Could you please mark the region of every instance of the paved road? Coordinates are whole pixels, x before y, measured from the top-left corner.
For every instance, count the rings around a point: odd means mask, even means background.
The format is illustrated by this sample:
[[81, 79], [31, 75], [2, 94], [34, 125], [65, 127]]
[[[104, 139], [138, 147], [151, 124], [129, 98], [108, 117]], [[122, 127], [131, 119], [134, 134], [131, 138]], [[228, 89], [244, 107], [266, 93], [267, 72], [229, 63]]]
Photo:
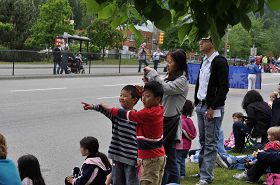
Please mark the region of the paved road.
[[[111, 134], [111, 124], [104, 116], [94, 112], [89, 112], [83, 111], [80, 102], [82, 101], [95, 103], [104, 102], [109, 104], [118, 105], [118, 97], [120, 90], [124, 84], [141, 83], [140, 76], [132, 76], [128, 77], [106, 77], [84, 78], [51, 79], [17, 80], [1, 80], [0, 85], [1, 89], [0, 94], [0, 132], [6, 136], [8, 141], [9, 156], [15, 160], [20, 156], [24, 154], [30, 153], [35, 155], [39, 158], [47, 184], [52, 185], [64, 184], [64, 177], [70, 174], [73, 166], [79, 166], [83, 160], [79, 152], [79, 141], [84, 136], [91, 135], [97, 137], [100, 142], [100, 151], [107, 152]], [[228, 96], [225, 117], [223, 124], [223, 128], [226, 136], [230, 133], [232, 124], [231, 117], [233, 112], [240, 111], [240, 105], [246, 90], [231, 90]], [[261, 92], [266, 100], [269, 96], [269, 93], [277, 88], [277, 85], [280, 81], [280, 75], [265, 74], [263, 77], [263, 89]], [[193, 99], [194, 88], [191, 86], [188, 95], [189, 99]], [[193, 148], [198, 148], [197, 138], [194, 142]], [[143, 105], [139, 102], [136, 108], [140, 109]], [[196, 122], [195, 113], [192, 119]]]

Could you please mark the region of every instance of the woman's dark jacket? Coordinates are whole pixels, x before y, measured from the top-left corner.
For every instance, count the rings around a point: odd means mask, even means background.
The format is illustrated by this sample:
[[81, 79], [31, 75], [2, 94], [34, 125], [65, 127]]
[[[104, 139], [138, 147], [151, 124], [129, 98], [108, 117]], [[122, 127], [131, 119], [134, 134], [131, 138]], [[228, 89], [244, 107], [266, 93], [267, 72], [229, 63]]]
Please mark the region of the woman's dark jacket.
[[248, 117], [246, 123], [246, 125], [253, 129], [252, 132], [252, 137], [255, 138], [261, 137], [266, 135], [267, 133], [268, 128], [270, 127], [271, 119], [272, 112], [271, 109], [267, 103], [263, 101], [264, 102], [256, 102], [249, 104], [245, 111], [246, 111]]

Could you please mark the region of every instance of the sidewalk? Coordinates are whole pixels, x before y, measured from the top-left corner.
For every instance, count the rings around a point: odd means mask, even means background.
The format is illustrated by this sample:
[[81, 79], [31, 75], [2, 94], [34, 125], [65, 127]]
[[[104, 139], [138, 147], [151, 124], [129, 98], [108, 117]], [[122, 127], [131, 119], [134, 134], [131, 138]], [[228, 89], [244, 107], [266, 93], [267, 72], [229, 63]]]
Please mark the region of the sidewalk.
[[[15, 69], [48, 69], [53, 68], [53, 65], [51, 64], [15, 64]], [[91, 65], [91, 68], [119, 68], [119, 66], [118, 64], [114, 65], [108, 64], [107, 66], [106, 64], [102, 65], [95, 65], [93, 62]], [[11, 63], [7, 64], [0, 64], [0, 69], [11, 69], [13, 66], [13, 64]], [[121, 68], [138, 68], [138, 65], [121, 65]], [[160, 64], [159, 63], [158, 68], [164, 68], [165, 66], [165, 64]], [[89, 63], [88, 65], [84, 65], [84, 67], [88, 68], [89, 67]], [[153, 67], [153, 64], [150, 64], [151, 67]], [[143, 64], [142, 67], [144, 66]]]

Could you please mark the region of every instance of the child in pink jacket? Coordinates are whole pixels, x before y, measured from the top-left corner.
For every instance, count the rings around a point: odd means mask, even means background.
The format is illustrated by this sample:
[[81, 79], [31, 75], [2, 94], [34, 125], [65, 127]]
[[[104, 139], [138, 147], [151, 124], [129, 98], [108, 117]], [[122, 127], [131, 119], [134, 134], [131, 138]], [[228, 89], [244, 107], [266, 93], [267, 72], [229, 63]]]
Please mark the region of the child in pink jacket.
[[197, 134], [196, 129], [194, 125], [192, 120], [188, 117], [191, 117], [194, 109], [194, 104], [190, 100], [186, 100], [182, 110], [182, 119], [181, 117], [182, 125], [182, 138], [180, 142], [176, 146], [177, 164], [179, 171], [181, 179], [184, 179], [185, 175], [186, 177], [185, 167], [186, 169], [185, 162], [186, 157], [187, 159], [188, 152], [191, 147], [192, 141], [196, 136]]

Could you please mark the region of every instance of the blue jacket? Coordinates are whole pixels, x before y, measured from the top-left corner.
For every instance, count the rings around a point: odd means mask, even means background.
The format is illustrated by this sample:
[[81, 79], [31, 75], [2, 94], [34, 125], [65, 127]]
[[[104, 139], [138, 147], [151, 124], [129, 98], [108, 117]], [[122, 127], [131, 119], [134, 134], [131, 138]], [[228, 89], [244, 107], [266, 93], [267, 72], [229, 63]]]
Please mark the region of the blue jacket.
[[0, 185], [22, 185], [18, 171], [13, 161], [9, 159], [0, 159]]
[[260, 70], [256, 64], [249, 64], [247, 67], [248, 72], [249, 74], [253, 74], [260, 73], [261, 72], [261, 68]]

